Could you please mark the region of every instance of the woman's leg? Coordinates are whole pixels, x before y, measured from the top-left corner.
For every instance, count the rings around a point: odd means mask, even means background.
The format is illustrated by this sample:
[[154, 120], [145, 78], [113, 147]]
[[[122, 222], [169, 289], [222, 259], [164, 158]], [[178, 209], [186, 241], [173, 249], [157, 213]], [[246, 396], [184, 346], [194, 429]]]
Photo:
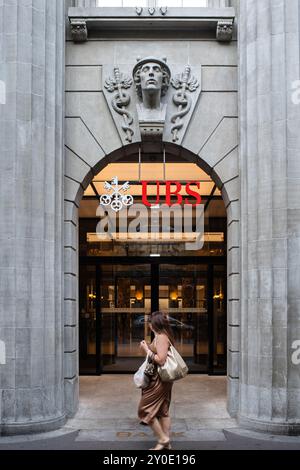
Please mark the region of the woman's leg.
[[[157, 438], [159, 444], [156, 447], [160, 447], [159, 446], [160, 443], [163, 446], [169, 442], [169, 438], [167, 434], [163, 431], [162, 427], [158, 419], [156, 418], [155, 417], [151, 423], [149, 423], [150, 426]], [[157, 449], [154, 448], [154, 450], [159, 450], [159, 448]]]
[[170, 433], [171, 421], [170, 417], [161, 417], [159, 421], [161, 425], [161, 427], [164, 433], [170, 438]]

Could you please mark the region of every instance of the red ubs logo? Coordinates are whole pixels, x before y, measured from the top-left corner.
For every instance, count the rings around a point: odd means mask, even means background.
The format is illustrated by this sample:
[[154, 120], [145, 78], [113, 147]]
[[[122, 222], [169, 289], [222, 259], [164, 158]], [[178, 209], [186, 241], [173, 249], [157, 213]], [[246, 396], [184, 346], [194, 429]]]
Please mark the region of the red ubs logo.
[[[192, 181], [188, 182], [184, 185], [178, 181], [164, 181], [166, 182], [157, 181], [155, 182], [156, 186], [156, 202], [149, 202], [148, 185], [150, 182], [152, 187], [154, 182], [146, 181], [142, 181], [142, 201], [145, 206], [150, 207], [153, 205], [156, 205], [160, 203], [162, 198], [161, 191], [162, 186], [165, 185], [165, 203], [169, 206], [185, 204], [190, 205], [194, 207], [200, 205], [202, 200], [200, 194], [191, 188], [193, 186], [200, 190], [200, 182]], [[181, 194], [184, 188], [186, 194], [189, 198], [185, 197]], [[194, 198], [196, 200], [194, 202], [190, 202], [190, 198]]]

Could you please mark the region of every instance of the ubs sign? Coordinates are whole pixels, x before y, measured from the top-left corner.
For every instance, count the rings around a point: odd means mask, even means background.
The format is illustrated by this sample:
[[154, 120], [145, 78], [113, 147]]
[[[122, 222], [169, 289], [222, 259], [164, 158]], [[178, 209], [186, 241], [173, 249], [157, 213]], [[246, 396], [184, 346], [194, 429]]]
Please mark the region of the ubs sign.
[[[153, 241], [164, 240], [185, 242], [185, 250], [198, 250], [202, 248], [204, 243], [204, 206], [201, 199], [201, 195], [191, 187], [200, 189], [200, 182], [188, 182], [184, 185], [179, 182], [167, 181], [163, 183], [159, 181], [154, 182], [156, 189], [155, 201], [149, 202], [149, 181], [142, 181], [142, 203], [134, 203], [134, 197], [128, 193], [130, 186], [129, 181], [119, 185], [119, 179], [116, 175], [111, 182], [105, 182], [104, 187], [108, 192], [100, 196], [100, 204], [97, 209], [96, 215], [101, 219], [97, 226], [97, 236], [101, 241], [108, 240], [124, 241], [129, 240]], [[186, 195], [182, 195], [183, 189]]]
[[[146, 181], [141, 181], [142, 187], [142, 203], [147, 207], [152, 207], [163, 202], [169, 207], [176, 205], [186, 204], [194, 207], [200, 205], [202, 201], [201, 195], [191, 188], [195, 187], [200, 191], [200, 182], [192, 181], [188, 182], [184, 185], [177, 181], [167, 181], [163, 182], [159, 181], [154, 182]], [[125, 194], [130, 190], [130, 185], [128, 181], [121, 185], [119, 183], [119, 179], [117, 176], [112, 179], [111, 183], [105, 182], [104, 187], [108, 192], [100, 196], [100, 204], [105, 207], [110, 206], [115, 212], [119, 212], [122, 208], [132, 206], [134, 202], [133, 196], [129, 194]], [[156, 186], [156, 198], [155, 202], [149, 202], [148, 188], [150, 183]], [[185, 189], [185, 195], [195, 199], [192, 203], [188, 197], [185, 197], [181, 194], [183, 189]], [[165, 186], [165, 190], [161, 192], [162, 186]], [[173, 202], [175, 198], [177, 202]], [[163, 199], [165, 196], [165, 202]]]

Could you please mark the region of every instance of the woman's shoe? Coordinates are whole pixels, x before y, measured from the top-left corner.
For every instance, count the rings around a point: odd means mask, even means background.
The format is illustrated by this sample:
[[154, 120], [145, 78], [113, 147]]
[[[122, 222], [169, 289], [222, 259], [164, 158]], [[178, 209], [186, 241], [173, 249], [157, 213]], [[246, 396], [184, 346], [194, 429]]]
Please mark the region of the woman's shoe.
[[158, 441], [158, 442], [154, 448], [150, 448], [149, 450], [158, 450], [158, 451], [166, 449], [169, 450], [171, 449], [171, 445], [169, 440], [164, 442]]

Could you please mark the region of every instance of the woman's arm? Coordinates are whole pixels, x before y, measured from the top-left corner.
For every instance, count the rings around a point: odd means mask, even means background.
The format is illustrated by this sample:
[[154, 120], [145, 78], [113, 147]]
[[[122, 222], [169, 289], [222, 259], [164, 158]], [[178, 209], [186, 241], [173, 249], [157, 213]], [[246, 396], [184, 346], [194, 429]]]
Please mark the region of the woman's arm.
[[156, 336], [156, 348], [157, 352], [156, 354], [152, 353], [151, 359], [158, 364], [158, 365], [163, 366], [166, 360], [170, 342], [168, 338], [165, 334], [161, 334]]

